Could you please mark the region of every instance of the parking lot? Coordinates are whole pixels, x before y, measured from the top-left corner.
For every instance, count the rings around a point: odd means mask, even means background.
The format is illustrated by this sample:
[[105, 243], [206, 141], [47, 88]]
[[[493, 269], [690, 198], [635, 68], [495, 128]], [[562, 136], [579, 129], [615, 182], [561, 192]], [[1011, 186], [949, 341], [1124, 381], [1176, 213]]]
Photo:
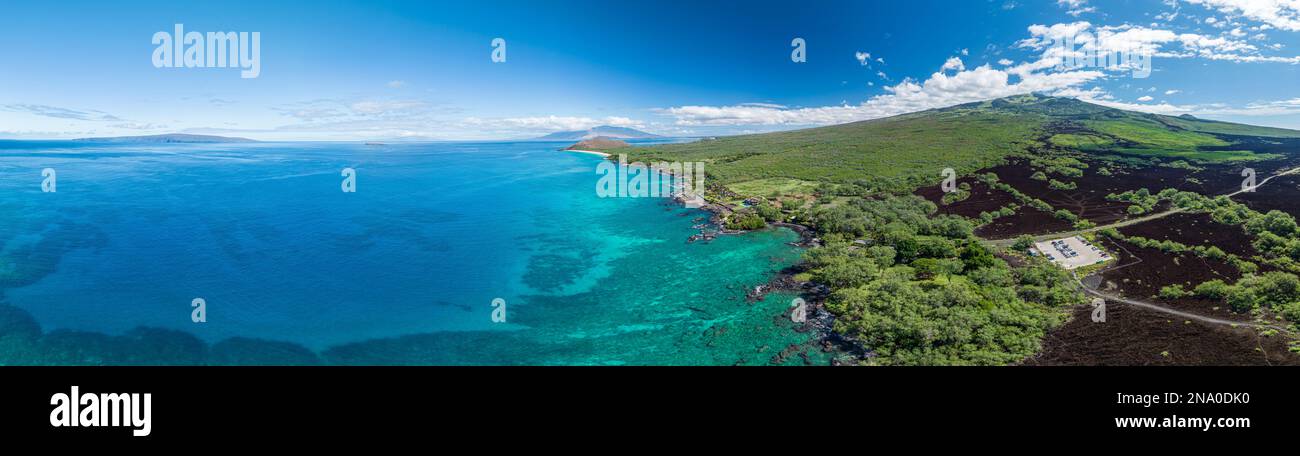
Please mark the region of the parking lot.
[[1113, 259], [1105, 250], [1092, 244], [1078, 236], [1070, 237], [1036, 243], [1035, 248], [1039, 254], [1043, 255], [1056, 264], [1068, 270], [1104, 262]]

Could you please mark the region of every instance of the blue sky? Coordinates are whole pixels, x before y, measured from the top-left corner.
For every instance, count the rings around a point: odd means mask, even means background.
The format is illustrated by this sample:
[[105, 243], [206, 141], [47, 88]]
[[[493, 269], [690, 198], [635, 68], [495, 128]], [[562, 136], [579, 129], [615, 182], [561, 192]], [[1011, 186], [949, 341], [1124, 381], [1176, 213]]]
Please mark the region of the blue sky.
[[[32, 2], [5, 6], [0, 18], [0, 40], [7, 62], [0, 74], [0, 138], [56, 138], [181, 132], [234, 135], [267, 140], [509, 139], [606, 124], [630, 126], [665, 135], [720, 135], [799, 128], [873, 118], [1032, 91], [1075, 97], [1128, 109], [1300, 128], [1300, 10], [1287, 0], [1003, 0], [878, 2], [554, 1], [439, 2], [227, 1], [217, 2]], [[155, 68], [153, 35], [180, 23], [190, 32], [260, 32], [260, 75], [242, 79], [237, 68]], [[1060, 68], [1052, 39], [1068, 35], [1097, 50], [1151, 54], [1151, 76], [1137, 79], [1129, 68]], [[793, 38], [807, 42], [807, 62], [791, 62]], [[491, 41], [506, 39], [506, 62], [493, 64]]]

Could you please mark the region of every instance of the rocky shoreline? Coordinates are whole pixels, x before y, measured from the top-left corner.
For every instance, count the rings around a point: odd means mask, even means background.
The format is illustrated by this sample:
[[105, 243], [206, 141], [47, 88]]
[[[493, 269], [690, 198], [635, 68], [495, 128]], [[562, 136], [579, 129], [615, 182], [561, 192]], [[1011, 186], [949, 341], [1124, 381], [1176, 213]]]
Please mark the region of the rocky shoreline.
[[[812, 333], [812, 337], [805, 344], [791, 344], [773, 356], [769, 362], [774, 365], [781, 364], [793, 356], [801, 356], [808, 365], [807, 349], [821, 350], [826, 353], [839, 353], [850, 359], [843, 360], [835, 356], [831, 365], [845, 365], [852, 364], [851, 360], [863, 359], [869, 356], [868, 352], [855, 342], [835, 332], [833, 328], [835, 316], [825, 309], [824, 304], [832, 290], [826, 285], [796, 280], [795, 276], [806, 271], [806, 267], [801, 261], [780, 271], [766, 283], [757, 285], [746, 291], [746, 301], [752, 303], [765, 300], [767, 294], [774, 292], [796, 293], [805, 301], [806, 319], [795, 331]], [[747, 230], [731, 230], [725, 228], [725, 217], [734, 212], [730, 207], [716, 203], [709, 203], [699, 208], [711, 214], [708, 218], [696, 217], [693, 228], [701, 231], [688, 238], [686, 242], [708, 242], [722, 235], [745, 234]], [[814, 229], [798, 224], [786, 222], [771, 222], [767, 227], [791, 229], [799, 234], [800, 240], [788, 244], [795, 247], [810, 248], [822, 245]], [[792, 308], [774, 317], [774, 324], [792, 320]], [[665, 204], [681, 207], [685, 205], [685, 198], [677, 197]]]
[[[828, 353], [839, 353], [848, 359], [833, 358], [831, 365], [852, 365], [854, 360], [864, 359], [870, 356], [868, 351], [855, 342], [835, 332], [833, 328], [835, 316], [825, 309], [824, 304], [831, 291], [828, 286], [808, 281], [795, 281], [795, 275], [806, 271], [805, 265], [801, 261], [780, 271], [766, 283], [757, 285], [746, 292], [746, 300], [751, 303], [764, 300], [769, 292], [797, 293], [805, 301], [806, 319], [795, 331], [812, 333], [812, 337], [803, 344], [791, 344], [771, 358], [770, 363], [778, 366], [794, 355], [802, 356], [808, 364], [807, 350], [816, 349]], [[686, 243], [710, 242], [719, 236], [743, 234], [749, 231], [726, 229], [725, 218], [735, 212], [727, 205], [705, 200], [706, 204], [698, 208], [709, 213], [709, 217], [697, 217], [692, 228], [700, 231], [686, 239]], [[765, 226], [791, 229], [800, 235], [799, 241], [788, 243], [794, 247], [810, 248], [822, 245], [814, 229], [803, 225], [786, 222], [771, 222]], [[665, 210], [672, 210], [686, 206], [687, 200], [683, 195], [664, 200]], [[774, 317], [774, 324], [792, 320], [793, 307]], [[733, 196], [737, 195], [722, 187], [713, 189]], [[682, 212], [681, 216], [689, 216], [691, 212]]]

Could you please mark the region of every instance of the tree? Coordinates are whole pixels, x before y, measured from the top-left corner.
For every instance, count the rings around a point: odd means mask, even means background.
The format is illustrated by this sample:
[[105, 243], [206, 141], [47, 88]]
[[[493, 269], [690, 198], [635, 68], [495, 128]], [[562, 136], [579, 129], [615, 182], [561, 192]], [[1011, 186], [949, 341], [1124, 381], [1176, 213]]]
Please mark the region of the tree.
[[1297, 232], [1297, 224], [1294, 218], [1283, 212], [1276, 210], [1272, 210], [1262, 216], [1255, 217], [1248, 220], [1245, 225], [1247, 231], [1256, 234], [1266, 231], [1281, 237], [1289, 237]]
[[1238, 285], [1251, 291], [1256, 297], [1256, 303], [1269, 307], [1273, 307], [1300, 300], [1300, 280], [1295, 275], [1280, 271], [1270, 271], [1258, 276], [1248, 276], [1239, 281]]
[[852, 288], [867, 284], [879, 274], [879, 270], [875, 263], [867, 258], [855, 258], [837, 257], [828, 263], [821, 266], [814, 270], [812, 276], [814, 281], [836, 288]]
[[767, 225], [763, 218], [753, 211], [747, 211], [735, 212], [726, 222], [726, 228], [734, 230], [755, 230], [763, 228]]
[[1174, 300], [1186, 297], [1189, 293], [1185, 291], [1182, 284], [1173, 284], [1161, 288], [1159, 292], [1159, 296], [1164, 299]]
[[1287, 320], [1293, 323], [1300, 323], [1300, 302], [1291, 302], [1281, 307], [1280, 312]]
[[1210, 299], [1223, 299], [1230, 290], [1230, 286], [1219, 279], [1213, 279], [1197, 285], [1194, 289], [1194, 294], [1199, 297]]
[[1018, 251], [1026, 251], [1034, 246], [1034, 237], [1026, 234], [1021, 236], [1017, 237], [1012, 247], [1014, 249]]
[[780, 210], [769, 203], [765, 201], [756, 205], [754, 209], [757, 215], [770, 222], [775, 222], [782, 221], [784, 218]]
[[968, 243], [962, 250], [960, 257], [964, 264], [966, 272], [981, 268], [990, 267], [994, 265], [996, 260], [992, 253], [981, 244], [977, 242]]
[[1242, 313], [1247, 312], [1255, 308], [1256, 304], [1256, 297], [1253, 291], [1247, 288], [1235, 286], [1230, 288], [1224, 298], [1225, 303], [1234, 311]]

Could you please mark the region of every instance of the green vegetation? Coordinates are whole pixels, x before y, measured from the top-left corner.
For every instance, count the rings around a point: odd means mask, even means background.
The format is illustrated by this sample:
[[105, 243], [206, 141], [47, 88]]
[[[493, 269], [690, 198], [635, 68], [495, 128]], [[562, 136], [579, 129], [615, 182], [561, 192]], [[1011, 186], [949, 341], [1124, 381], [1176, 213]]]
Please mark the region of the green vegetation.
[[1163, 163], [1159, 166], [1176, 169], [1184, 169], [1194, 171], [1198, 171], [1204, 168], [1194, 166], [1184, 160], [1175, 160], [1174, 162]]
[[[1042, 151], [1044, 145], [1096, 155], [1117, 152], [1138, 158], [1176, 158], [1171, 166], [1194, 166], [1191, 162], [1220, 162], [1261, 159], [1273, 156], [1244, 150], [1219, 150], [1234, 144], [1213, 134], [1239, 134], [1281, 137], [1300, 137], [1300, 132], [1115, 110], [1071, 99], [1024, 95], [867, 121], [802, 130], [718, 138], [687, 143], [605, 149], [606, 153], [626, 153], [630, 160], [649, 163], [662, 161], [703, 162], [710, 178], [743, 196], [806, 195], [822, 183], [856, 183], [869, 191], [904, 192], [940, 181], [942, 169], [953, 168], [960, 175], [998, 164], [1013, 156], [1025, 158], [1046, 174], [1072, 178], [1082, 177], [1087, 165], [1076, 157]], [[1072, 131], [1050, 134], [1060, 124], [1069, 125]]]
[[812, 195], [817, 186], [816, 182], [784, 178], [766, 178], [728, 184], [729, 189], [741, 195], [756, 196], [769, 196], [775, 194], [782, 196], [793, 196]]
[[1280, 271], [1271, 271], [1258, 275], [1250, 274], [1244, 276], [1234, 284], [1228, 285], [1218, 279], [1205, 282], [1195, 287], [1193, 294], [1203, 298], [1221, 300], [1233, 310], [1242, 313], [1263, 309], [1271, 309], [1281, 312], [1288, 320], [1295, 322], [1300, 320], [1295, 312], [1300, 309], [1300, 278], [1293, 274]]
[[[1054, 208], [1049, 204], [1044, 201], [1027, 195], [1015, 188], [1005, 183], [1001, 182], [996, 174], [991, 172], [976, 176], [977, 179], [994, 189], [1008, 193], [1020, 203], [1043, 212], [1054, 213]], [[1069, 218], [1075, 216], [1067, 211]]]
[[1009, 204], [994, 212], [981, 211], [977, 220], [980, 227], [991, 223], [997, 219], [1005, 217], [1009, 217], [1015, 215], [1019, 207], [1018, 205], [1013, 204]]
[[[1153, 196], [1160, 201], [1168, 201], [1174, 206], [1190, 213], [1208, 213], [1215, 222], [1226, 225], [1239, 226], [1252, 238], [1252, 246], [1258, 251], [1263, 262], [1275, 268], [1300, 274], [1300, 227], [1291, 215], [1275, 210], [1265, 213], [1260, 213], [1225, 196], [1209, 197], [1197, 193], [1170, 189], [1166, 189]], [[1254, 268], [1254, 264], [1246, 265], [1239, 261], [1233, 261], [1244, 272], [1251, 272]], [[1133, 194], [1149, 195], [1149, 191], [1142, 189]]]
[[1152, 211], [1161, 199], [1156, 195], [1151, 194], [1148, 189], [1143, 188], [1135, 191], [1127, 191], [1120, 194], [1110, 194], [1106, 196], [1106, 200], [1113, 201], [1127, 202], [1132, 204], [1128, 209], [1129, 215], [1140, 215]]
[[758, 214], [755, 210], [747, 209], [748, 210], [737, 211], [727, 218], [725, 225], [727, 229], [734, 230], [754, 230], [766, 227], [766, 222], [762, 216]]
[[844, 183], [865, 179], [872, 188], [903, 191], [940, 181], [943, 168], [954, 168], [960, 175], [998, 164], [1008, 155], [1027, 150], [1039, 133], [1043, 117], [977, 109], [951, 108], [875, 120], [796, 131], [727, 137], [690, 143], [611, 149], [606, 152], [628, 154], [630, 160], [648, 163], [662, 161], [704, 162], [709, 177], [739, 192], [732, 184], [767, 179], [791, 179], [800, 181]]
[[[970, 222], [954, 216], [933, 216], [935, 205], [911, 195], [902, 197], [861, 198], [844, 205], [819, 209], [809, 216], [826, 240], [826, 246], [809, 250], [805, 258], [812, 278], [835, 289], [826, 306], [836, 317], [835, 329], [873, 352], [867, 363], [885, 365], [994, 365], [1014, 363], [1036, 352], [1044, 333], [1064, 319], [1063, 307], [1082, 302], [1082, 295], [1068, 273], [1039, 259], [1022, 268], [1013, 268], [973, 238]], [[870, 247], [856, 246], [850, 239], [863, 239]]]
[[1030, 166], [1037, 169], [1043, 169], [1046, 173], [1051, 174], [1074, 178], [1082, 177], [1084, 173], [1084, 169], [1088, 168], [1087, 164], [1076, 158], [1063, 155], [1033, 155], [1029, 157]]
[[1172, 284], [1174, 285], [1165, 286], [1160, 289], [1159, 294], [1161, 298], [1173, 300], [1182, 298], [1191, 294], [1184, 290], [1182, 284]]
[[1035, 246], [1035, 240], [1033, 236], [1029, 235], [1021, 235], [1016, 238], [1012, 247], [1014, 250], [1022, 252], [1026, 251], [1031, 248]]
[[1159, 115], [1154, 115], [1155, 119], [1167, 125], [1182, 129], [1196, 132], [1248, 136], [1284, 138], [1300, 138], [1300, 131], [1269, 127], [1265, 127], [1193, 118], [1189, 116], [1183, 116], [1175, 117]]
[[1132, 144], [1129, 150], [1145, 150], [1157, 155], [1164, 155], [1163, 152], [1193, 151], [1203, 146], [1228, 146], [1227, 142], [1208, 134], [1170, 129], [1167, 125], [1147, 117], [1133, 115], [1114, 120], [1093, 120], [1083, 121], [1084, 125], [1094, 131], [1116, 139], [1120, 144]]
[[[1028, 206], [1085, 229], [1095, 224], [1019, 191], [990, 172], [974, 176], [978, 181], [1012, 196], [1016, 202], [972, 219], [936, 214], [937, 205], [908, 193], [939, 182], [946, 167], [964, 175], [1014, 159], [1027, 162], [1036, 171], [1032, 177], [1059, 191], [1077, 190], [1090, 162], [1102, 162], [1095, 174], [1108, 177], [1121, 170], [1159, 166], [1195, 170], [1203, 163], [1270, 158], [1223, 134], [1300, 137], [1299, 132], [1122, 111], [1069, 99], [1026, 95], [855, 123], [803, 130], [720, 138], [688, 143], [610, 149], [605, 152], [626, 154], [632, 162], [703, 162], [714, 191], [708, 196], [715, 201], [736, 201], [755, 196], [765, 201], [733, 213], [727, 220], [728, 228], [751, 229], [782, 218], [813, 227], [826, 244], [806, 251], [804, 278], [833, 288], [825, 307], [836, 316], [835, 330], [871, 353], [863, 362], [887, 365], [928, 364], [1012, 364], [1037, 351], [1043, 334], [1065, 318], [1064, 307], [1084, 301], [1070, 274], [1038, 257], [1013, 267], [973, 237], [975, 224], [988, 224]], [[1132, 216], [1153, 212], [1162, 200], [1187, 210], [1210, 212], [1216, 221], [1241, 226], [1255, 238], [1263, 260], [1284, 270], [1300, 270], [1300, 229], [1271, 214], [1256, 214], [1227, 200], [1213, 200], [1199, 195], [1141, 190], [1108, 197], [1129, 203]], [[1244, 275], [1239, 284], [1203, 284], [1190, 291], [1175, 285], [1161, 290], [1162, 296], [1215, 295], [1236, 307], [1267, 305], [1289, 310], [1288, 303], [1275, 302], [1278, 277], [1258, 275], [1256, 264], [1212, 246], [1188, 246], [1174, 242], [1131, 238], [1126, 241], [1171, 252], [1181, 252], [1232, 262]], [[940, 204], [951, 204], [971, 198], [971, 185], [962, 184], [958, 191], [942, 195]], [[1032, 237], [1021, 236], [1012, 248], [1023, 251], [1032, 245]]]
[[1257, 272], [1258, 268], [1256, 264], [1235, 254], [1229, 254], [1216, 246], [1190, 246], [1171, 240], [1155, 240], [1137, 236], [1125, 236], [1114, 228], [1101, 230], [1098, 234], [1120, 241], [1124, 241], [1141, 248], [1149, 248], [1159, 250], [1166, 253], [1177, 254], [1189, 253], [1200, 258], [1226, 262], [1234, 267], [1244, 274]]
[[961, 183], [955, 192], [946, 192], [941, 198], [941, 203], [945, 205], [951, 204], [955, 202], [965, 201], [967, 199], [972, 195], [970, 191], [971, 187], [968, 183]]
[[1056, 134], [1049, 138], [1049, 142], [1055, 145], [1066, 148], [1084, 151], [1089, 151], [1102, 150], [1110, 147], [1114, 145], [1114, 141], [1108, 137], [1092, 134]]
[[765, 221], [770, 222], [776, 222], [783, 221], [785, 217], [781, 210], [767, 202], [764, 201], [753, 207], [754, 212]]
[[1054, 179], [1049, 180], [1049, 188], [1056, 190], [1073, 190], [1077, 189], [1077, 184], [1073, 182], [1064, 182]]

